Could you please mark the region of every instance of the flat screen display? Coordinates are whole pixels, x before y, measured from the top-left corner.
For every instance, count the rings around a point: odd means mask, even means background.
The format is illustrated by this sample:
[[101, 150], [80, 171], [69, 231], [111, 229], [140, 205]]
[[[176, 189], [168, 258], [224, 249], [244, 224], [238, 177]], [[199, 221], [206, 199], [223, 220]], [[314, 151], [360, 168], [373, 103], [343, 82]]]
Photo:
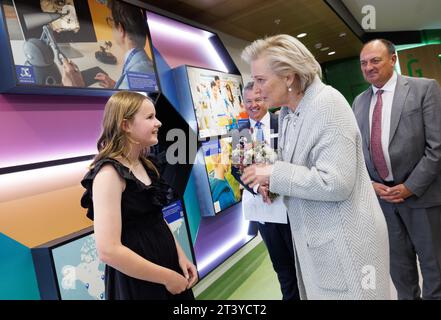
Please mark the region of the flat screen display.
[[202, 148], [204, 155], [205, 164], [209, 182], [214, 211], [216, 214], [227, 209], [237, 203], [241, 200], [240, 183], [231, 175], [231, 168], [232, 138], [220, 138], [222, 139], [202, 143]]
[[104, 300], [104, 275], [105, 265], [99, 259], [96, 249], [94, 233], [79, 238], [56, 247], [52, 249], [52, 254], [57, 281], [61, 300]]
[[199, 138], [204, 138], [225, 135], [232, 129], [238, 128], [238, 120], [247, 116], [243, 105], [242, 93], [243, 85], [241, 76], [212, 70], [193, 67], [188, 66], [187, 69], [190, 88], [198, 129]]
[[15, 0], [2, 2], [5, 21], [15, 67], [16, 85], [23, 86], [66, 87], [114, 90], [128, 89], [147, 92], [158, 91], [158, 78], [156, 73], [145, 9], [121, 1], [73, 0]]

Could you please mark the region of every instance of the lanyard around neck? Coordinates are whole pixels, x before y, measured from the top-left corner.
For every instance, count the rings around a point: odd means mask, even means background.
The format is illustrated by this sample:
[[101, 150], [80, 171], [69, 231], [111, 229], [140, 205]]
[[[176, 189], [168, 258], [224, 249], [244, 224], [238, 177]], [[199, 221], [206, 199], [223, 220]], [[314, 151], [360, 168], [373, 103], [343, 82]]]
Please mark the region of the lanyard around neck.
[[124, 64], [122, 71], [123, 75], [128, 71], [126, 70], [130, 62], [136, 53], [140, 52], [143, 49], [137, 48], [136, 48], [132, 50], [128, 56]]

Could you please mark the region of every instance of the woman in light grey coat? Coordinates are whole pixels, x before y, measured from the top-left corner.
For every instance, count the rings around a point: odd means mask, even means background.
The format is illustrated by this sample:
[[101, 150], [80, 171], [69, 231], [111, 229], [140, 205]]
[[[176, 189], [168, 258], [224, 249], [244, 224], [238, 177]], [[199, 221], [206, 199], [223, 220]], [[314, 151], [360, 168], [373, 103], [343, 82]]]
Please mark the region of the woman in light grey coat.
[[387, 226], [366, 169], [363, 156], [361, 136], [349, 104], [338, 91], [322, 83], [320, 66], [308, 49], [295, 38], [287, 35], [280, 35], [255, 41], [243, 51], [242, 57], [250, 63], [256, 88], [271, 106], [283, 106], [280, 113], [279, 124], [281, 131], [279, 139], [279, 160], [273, 165], [248, 167], [241, 178], [251, 187], [257, 184], [268, 186], [270, 191], [284, 196], [292, 231], [296, 261], [297, 276], [302, 299], [389, 299], [389, 259]]

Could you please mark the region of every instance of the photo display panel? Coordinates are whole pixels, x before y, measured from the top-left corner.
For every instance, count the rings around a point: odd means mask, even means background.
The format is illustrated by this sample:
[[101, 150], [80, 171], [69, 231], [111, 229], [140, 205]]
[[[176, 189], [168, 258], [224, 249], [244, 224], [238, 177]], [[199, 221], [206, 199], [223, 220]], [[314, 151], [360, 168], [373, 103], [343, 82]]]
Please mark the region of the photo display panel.
[[99, 90], [133, 90], [150, 92], [159, 90], [156, 70], [148, 27], [146, 11], [142, 8], [121, 1], [71, 0], [15, 0], [13, 1], [2, 1], [4, 18], [15, 68], [16, 84], [20, 86], [69, 87]]
[[238, 128], [238, 122], [243, 118], [247, 118], [246, 112], [244, 108], [242, 95], [243, 85], [241, 76], [207, 69], [192, 67], [187, 67], [188, 77], [198, 129], [199, 138], [204, 138], [225, 135], [231, 130]]
[[207, 172], [214, 211], [216, 214], [227, 209], [232, 206], [241, 201], [241, 192], [239, 182], [232, 176], [231, 172], [232, 160], [231, 156], [232, 150], [232, 138], [223, 138], [219, 140], [210, 141], [202, 143], [202, 149], [204, 153], [205, 166]]

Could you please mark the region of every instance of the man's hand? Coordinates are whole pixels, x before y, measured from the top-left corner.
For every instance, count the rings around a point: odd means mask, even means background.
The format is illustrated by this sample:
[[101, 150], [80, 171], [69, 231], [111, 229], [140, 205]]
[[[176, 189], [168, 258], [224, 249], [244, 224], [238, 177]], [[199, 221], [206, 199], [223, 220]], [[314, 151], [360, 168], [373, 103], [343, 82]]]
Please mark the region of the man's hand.
[[400, 203], [404, 202], [405, 199], [413, 195], [411, 191], [410, 190], [406, 188], [404, 184], [400, 184], [393, 187], [389, 187], [380, 183], [374, 182], [373, 181], [373, 186], [376, 193], [382, 200], [392, 203]]
[[[399, 184], [393, 187], [389, 188], [388, 187], [388, 191], [390, 196], [395, 196], [395, 198], [401, 198], [403, 200], [399, 202], [401, 202], [414, 194], [403, 184]], [[388, 201], [389, 197], [387, 195], [385, 200]], [[395, 199], [391, 197], [392, 201]]]
[[383, 184], [375, 182], [372, 182], [373, 187], [378, 197], [386, 196], [388, 195], [388, 191], [389, 187]]

